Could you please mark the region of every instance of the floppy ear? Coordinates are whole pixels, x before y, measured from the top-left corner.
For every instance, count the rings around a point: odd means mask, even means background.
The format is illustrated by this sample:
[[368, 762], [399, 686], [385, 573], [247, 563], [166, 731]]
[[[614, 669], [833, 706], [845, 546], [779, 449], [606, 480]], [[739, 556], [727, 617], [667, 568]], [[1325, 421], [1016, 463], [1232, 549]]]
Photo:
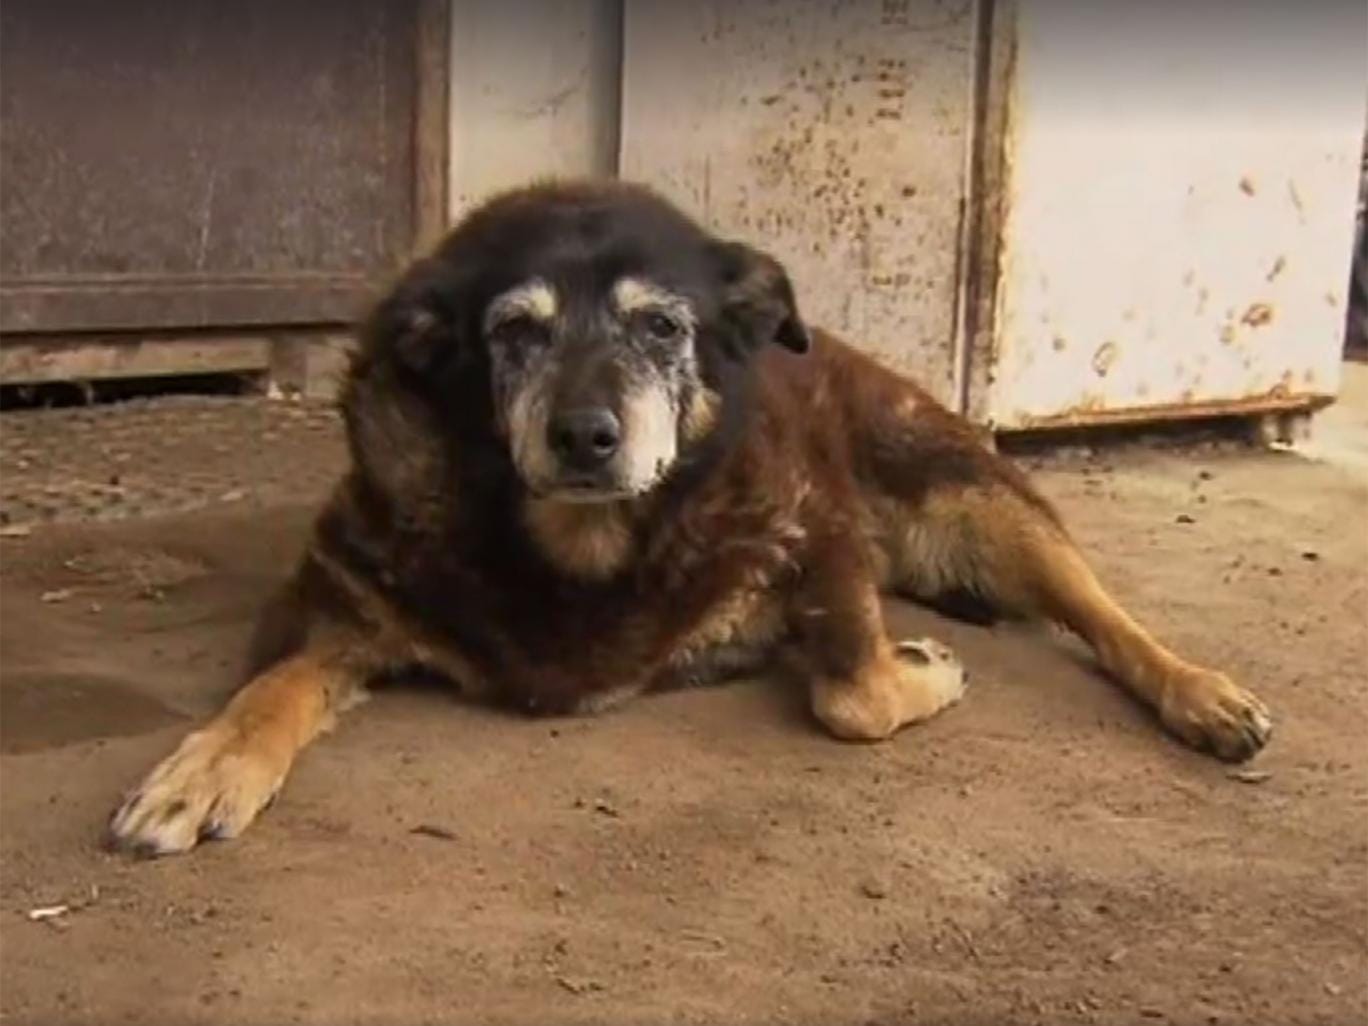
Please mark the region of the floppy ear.
[[810, 346], [809, 333], [798, 312], [792, 286], [784, 267], [768, 254], [740, 242], [723, 242], [716, 247], [723, 285], [723, 306], [725, 317], [739, 324], [748, 339], [756, 346], [774, 342], [796, 353], [806, 353]]
[[363, 348], [375, 356], [389, 352], [407, 369], [420, 374], [433, 370], [439, 362], [459, 356], [465, 347], [461, 344], [462, 326], [460, 322], [459, 285], [452, 267], [433, 259], [422, 259], [412, 265], [373, 310], [363, 330]]

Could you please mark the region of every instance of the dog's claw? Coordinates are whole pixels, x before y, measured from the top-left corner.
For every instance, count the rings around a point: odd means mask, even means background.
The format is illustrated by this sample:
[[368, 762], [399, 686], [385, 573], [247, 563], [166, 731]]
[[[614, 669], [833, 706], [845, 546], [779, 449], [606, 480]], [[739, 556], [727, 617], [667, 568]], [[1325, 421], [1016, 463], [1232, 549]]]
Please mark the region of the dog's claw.
[[108, 834], [110, 847], [144, 857], [154, 857], [191, 850], [198, 842], [236, 836], [277, 794], [283, 773], [234, 734], [206, 730], [190, 735], [174, 753], [155, 768], [130, 800], [126, 800], [111, 818]]
[[1160, 705], [1160, 716], [1166, 726], [1193, 747], [1210, 752], [1225, 762], [1245, 762], [1265, 747], [1274, 732], [1272, 718], [1263, 702], [1222, 674], [1209, 671], [1199, 671], [1176, 686]]

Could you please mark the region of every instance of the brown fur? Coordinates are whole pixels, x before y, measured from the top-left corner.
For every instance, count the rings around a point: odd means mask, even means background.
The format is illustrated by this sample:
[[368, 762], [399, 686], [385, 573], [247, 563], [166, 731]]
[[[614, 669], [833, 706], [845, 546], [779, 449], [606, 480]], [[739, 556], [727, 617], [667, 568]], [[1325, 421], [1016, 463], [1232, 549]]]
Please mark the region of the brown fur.
[[[806, 356], [767, 346], [757, 353], [732, 442], [689, 488], [596, 505], [572, 505], [508, 495], [506, 508], [474, 508], [457, 485], [469, 450], [403, 393], [384, 365], [361, 358], [346, 395], [356, 467], [321, 517], [313, 548], [290, 594], [297, 623], [280, 661], [252, 681], [201, 736], [211, 764], [232, 757], [268, 766], [274, 782], [350, 691], [370, 677], [418, 665], [451, 678], [469, 692], [542, 713], [593, 712], [642, 691], [758, 669], [785, 643], [809, 686], [814, 715], [836, 736], [859, 741], [885, 738], [959, 698], [964, 676], [948, 652], [931, 641], [900, 649], [885, 633], [878, 595], [886, 590], [930, 602], [962, 592], [1007, 615], [1055, 620], [1093, 645], [1103, 666], [1187, 742], [1235, 760], [1257, 752], [1269, 733], [1267, 715], [1259, 701], [1221, 675], [1189, 664], [1161, 646], [1109, 598], [1069, 539], [1056, 513], [1011, 464], [985, 449], [975, 431], [912, 383], [828, 334], [815, 331]], [[183, 779], [163, 767], [139, 791], [142, 808], [209, 807], [218, 778]], [[120, 843], [180, 851], [204, 831], [155, 832], [121, 810], [113, 834]], [[729, 430], [720, 397], [711, 394], [683, 413], [690, 438]], [[773, 262], [738, 289], [739, 304], [762, 304], [775, 287]], [[536, 203], [535, 189], [509, 202]]]

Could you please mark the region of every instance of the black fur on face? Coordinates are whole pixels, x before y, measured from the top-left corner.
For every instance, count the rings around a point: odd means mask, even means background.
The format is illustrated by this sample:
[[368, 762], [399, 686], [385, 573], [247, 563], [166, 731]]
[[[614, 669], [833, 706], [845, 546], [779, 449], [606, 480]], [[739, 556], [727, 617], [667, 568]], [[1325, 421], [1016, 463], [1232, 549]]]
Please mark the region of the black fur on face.
[[[404, 463], [398, 420], [407, 420], [429, 449], [433, 438], [447, 437], [463, 458], [503, 464], [528, 494], [557, 501], [605, 501], [648, 494], [727, 422], [727, 400], [743, 388], [751, 355], [771, 342], [802, 353], [809, 345], [787, 275], [776, 260], [743, 244], [715, 239], [658, 196], [638, 186], [606, 183], [538, 186], [500, 196], [471, 213], [429, 257], [414, 264], [371, 315], [344, 403], [358, 464], [375, 463], [376, 444]], [[397, 408], [379, 416], [367, 413], [368, 380], [385, 383], [386, 402]]]

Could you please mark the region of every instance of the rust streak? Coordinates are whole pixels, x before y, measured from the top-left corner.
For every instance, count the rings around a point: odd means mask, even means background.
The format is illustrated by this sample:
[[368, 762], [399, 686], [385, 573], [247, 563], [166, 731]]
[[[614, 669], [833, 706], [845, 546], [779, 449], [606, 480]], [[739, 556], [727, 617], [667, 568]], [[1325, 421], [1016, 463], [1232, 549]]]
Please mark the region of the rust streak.
[[1274, 309], [1271, 304], [1264, 302], [1255, 302], [1248, 307], [1241, 318], [1241, 323], [1253, 328], [1265, 326], [1271, 323], [1274, 318]]

